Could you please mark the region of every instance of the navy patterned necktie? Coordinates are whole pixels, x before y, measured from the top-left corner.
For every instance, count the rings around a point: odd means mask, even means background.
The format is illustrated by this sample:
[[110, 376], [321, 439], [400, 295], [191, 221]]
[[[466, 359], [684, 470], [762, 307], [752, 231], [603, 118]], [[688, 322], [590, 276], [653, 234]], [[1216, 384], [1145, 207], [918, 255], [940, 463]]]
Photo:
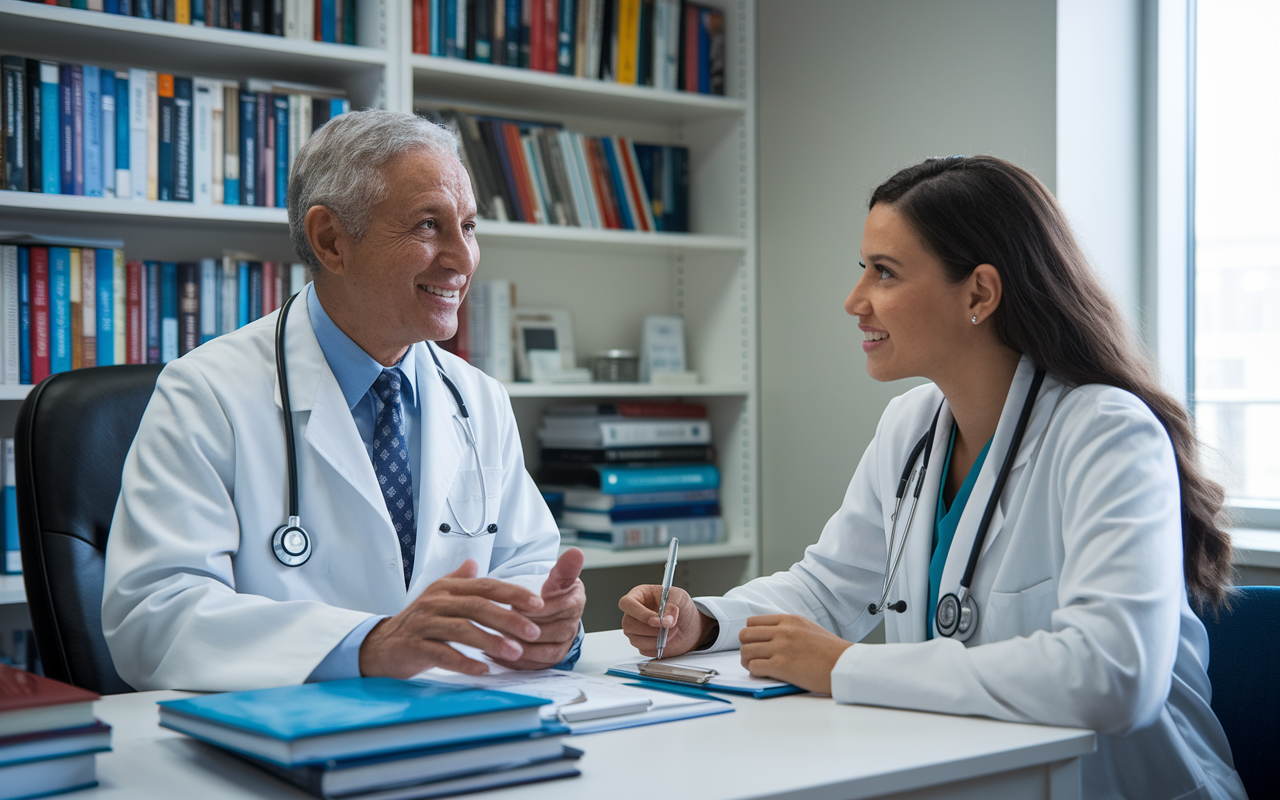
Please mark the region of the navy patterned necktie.
[[400, 545], [405, 584], [408, 588], [413, 569], [416, 544], [416, 527], [413, 505], [413, 484], [410, 466], [401, 388], [403, 376], [398, 368], [383, 370], [374, 383], [373, 389], [382, 403], [376, 418], [372, 446], [372, 460], [377, 479]]

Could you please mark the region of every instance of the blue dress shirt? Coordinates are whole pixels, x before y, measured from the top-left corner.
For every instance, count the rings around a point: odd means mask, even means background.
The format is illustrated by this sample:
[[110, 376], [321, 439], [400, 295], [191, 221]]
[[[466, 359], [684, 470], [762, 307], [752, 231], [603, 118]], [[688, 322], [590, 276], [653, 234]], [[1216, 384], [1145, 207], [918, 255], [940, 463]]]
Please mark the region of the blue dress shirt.
[[[305, 288], [305, 297], [312, 325], [320, 347], [350, 409], [358, 432], [371, 459], [377, 403], [373, 385], [383, 368], [331, 320], [318, 299], [311, 283]], [[411, 473], [414, 477], [414, 507], [418, 509], [423, 481], [419, 479], [421, 460], [421, 408], [416, 383], [414, 349], [428, 345], [419, 343], [412, 346], [397, 366], [403, 374], [402, 388]], [[386, 616], [373, 616], [354, 628], [320, 663], [307, 678], [307, 683], [359, 677], [359, 650], [369, 631]], [[571, 669], [579, 657], [583, 631], [582, 626], [567, 657], [556, 669]]]

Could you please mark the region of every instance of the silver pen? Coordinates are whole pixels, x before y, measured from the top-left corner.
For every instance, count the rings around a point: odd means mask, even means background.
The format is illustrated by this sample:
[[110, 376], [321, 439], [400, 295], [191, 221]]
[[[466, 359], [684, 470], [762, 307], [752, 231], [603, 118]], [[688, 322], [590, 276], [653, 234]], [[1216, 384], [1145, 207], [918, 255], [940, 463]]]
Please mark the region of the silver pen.
[[670, 542], [667, 560], [662, 583], [662, 591], [660, 605], [658, 613], [660, 630], [657, 639], [657, 659], [662, 658], [667, 638], [668, 628], [662, 627], [662, 623], [669, 594], [673, 581], [677, 561], [678, 545], [678, 539], [672, 538]]

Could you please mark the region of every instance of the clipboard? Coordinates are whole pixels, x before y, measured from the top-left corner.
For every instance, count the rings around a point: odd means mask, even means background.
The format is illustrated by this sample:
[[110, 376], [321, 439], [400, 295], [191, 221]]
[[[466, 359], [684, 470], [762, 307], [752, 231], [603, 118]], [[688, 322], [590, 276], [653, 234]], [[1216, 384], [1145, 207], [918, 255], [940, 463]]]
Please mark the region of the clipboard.
[[662, 686], [681, 687], [688, 693], [722, 692], [749, 696], [758, 699], [801, 693], [806, 690], [791, 684], [752, 676], [741, 666], [737, 651], [723, 651], [716, 653], [695, 653], [669, 659], [630, 662], [613, 666], [607, 670], [608, 674], [631, 678], [658, 688]]

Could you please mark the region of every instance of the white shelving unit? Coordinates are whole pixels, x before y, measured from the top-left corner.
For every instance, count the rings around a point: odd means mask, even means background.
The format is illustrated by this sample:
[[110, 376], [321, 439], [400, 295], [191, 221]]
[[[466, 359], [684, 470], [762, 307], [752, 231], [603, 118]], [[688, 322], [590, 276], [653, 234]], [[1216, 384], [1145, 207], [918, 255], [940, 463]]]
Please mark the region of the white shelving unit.
[[[639, 384], [509, 385], [528, 461], [536, 470], [538, 450], [533, 434], [543, 411], [552, 404], [633, 397], [688, 399], [708, 406], [722, 474], [722, 505], [728, 537], [724, 543], [682, 548], [680, 560], [692, 570], [707, 568], [734, 583], [759, 571], [759, 519], [754, 29], [754, 0], [726, 0], [726, 98], [665, 91], [412, 54], [410, 0], [359, 0], [361, 46], [334, 45], [110, 15], [16, 0], [0, 0], [0, 53], [119, 68], [139, 67], [183, 74], [242, 80], [253, 76], [345, 87], [355, 108], [373, 106], [397, 109], [455, 108], [553, 122], [594, 135], [626, 135], [643, 142], [686, 145], [690, 150], [690, 234], [656, 234], [480, 221], [481, 278], [508, 278], [515, 283], [518, 306], [569, 308], [581, 364], [599, 350], [618, 347], [639, 350], [641, 319], [650, 313], [681, 313], [686, 318], [688, 359], [703, 381], [690, 387]], [[194, 260], [229, 248], [253, 252], [265, 259], [294, 260], [283, 209], [135, 201], [0, 191], [0, 229], [124, 239], [128, 258]], [[587, 567], [594, 570], [661, 564], [665, 549], [614, 552], [588, 548]], [[0, 387], [0, 423], [7, 431], [29, 387]], [[0, 605], [22, 600], [21, 579], [0, 578]]]

